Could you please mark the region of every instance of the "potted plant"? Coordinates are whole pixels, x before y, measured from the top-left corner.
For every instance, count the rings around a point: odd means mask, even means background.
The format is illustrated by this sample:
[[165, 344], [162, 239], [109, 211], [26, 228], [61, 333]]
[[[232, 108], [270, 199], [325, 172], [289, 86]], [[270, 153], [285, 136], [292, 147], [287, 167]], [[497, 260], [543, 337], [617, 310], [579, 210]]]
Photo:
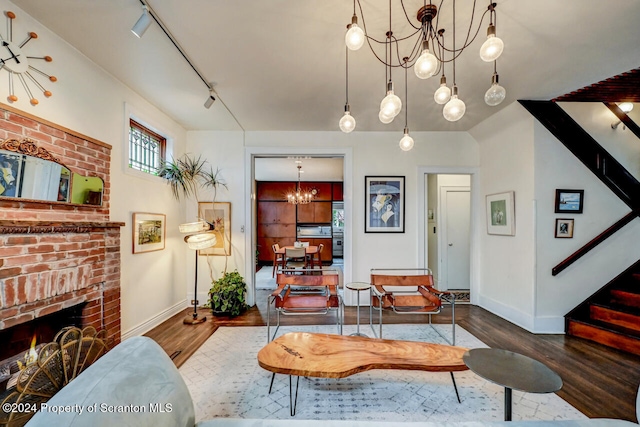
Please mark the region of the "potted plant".
[[243, 277], [236, 270], [232, 272], [224, 272], [221, 278], [214, 281], [209, 293], [210, 297], [209, 303], [214, 315], [219, 315], [236, 316], [245, 311], [248, 307], [245, 300], [246, 284]]

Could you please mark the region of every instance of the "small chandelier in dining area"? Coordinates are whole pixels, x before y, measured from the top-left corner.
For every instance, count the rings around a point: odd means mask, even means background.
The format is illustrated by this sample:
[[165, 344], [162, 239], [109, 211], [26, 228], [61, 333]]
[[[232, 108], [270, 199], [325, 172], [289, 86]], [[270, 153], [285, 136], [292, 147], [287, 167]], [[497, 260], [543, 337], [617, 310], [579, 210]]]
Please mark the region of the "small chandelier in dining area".
[[298, 172], [297, 173], [298, 179], [296, 188], [291, 192], [286, 195], [288, 203], [296, 205], [301, 205], [310, 203], [314, 197], [310, 191], [304, 190], [301, 187], [300, 177], [302, 165], [301, 167], [300, 161], [296, 161], [297, 165]]
[[[475, 0], [462, 21], [469, 22], [463, 43], [456, 43], [456, 0], [441, 0], [438, 7], [430, 1], [422, 0], [415, 15], [417, 22], [410, 18], [411, 14], [406, 8], [403, 0], [399, 1], [402, 12], [398, 14], [407, 21], [400, 30], [404, 34], [396, 34], [392, 28], [393, 18], [392, 0], [389, 0], [388, 16], [382, 16], [374, 10], [368, 11], [367, 17], [375, 22], [383, 22], [388, 18], [388, 27], [379, 34], [372, 33], [381, 29], [367, 28], [364, 11], [360, 0], [353, 0], [353, 15], [345, 36], [345, 42], [348, 49], [355, 51], [367, 44], [371, 52], [385, 68], [385, 97], [381, 100], [379, 116], [380, 122], [390, 124], [403, 108], [403, 101], [395, 94], [392, 74], [394, 69], [403, 68], [412, 68], [419, 79], [423, 80], [440, 74], [440, 83], [434, 94], [434, 101], [443, 106], [443, 115], [446, 120], [454, 122], [462, 118], [466, 110], [465, 103], [461, 100], [463, 92], [459, 90], [456, 81], [456, 59], [476, 40], [487, 14], [489, 18], [486, 39], [480, 48], [479, 55], [482, 61], [493, 63], [493, 73], [489, 75], [491, 84], [485, 95], [485, 102], [492, 107], [504, 101], [506, 90], [498, 84], [497, 61], [503, 51], [504, 43], [496, 34], [496, 2], [491, 2], [478, 19], [475, 7]], [[439, 26], [438, 8], [451, 7], [453, 20], [450, 32]], [[445, 71], [450, 66], [452, 74], [452, 85], [448, 86]], [[451, 42], [445, 40], [445, 33], [451, 34]], [[346, 130], [341, 126], [344, 133], [353, 129]], [[361, 26], [357, 25], [360, 18]], [[405, 94], [405, 106], [407, 102]]]

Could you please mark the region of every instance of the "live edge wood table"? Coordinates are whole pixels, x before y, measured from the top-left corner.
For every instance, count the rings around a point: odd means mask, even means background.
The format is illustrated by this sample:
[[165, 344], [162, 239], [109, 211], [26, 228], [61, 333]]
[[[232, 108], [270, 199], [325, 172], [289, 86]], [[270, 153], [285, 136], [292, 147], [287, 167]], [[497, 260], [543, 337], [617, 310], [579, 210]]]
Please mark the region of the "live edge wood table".
[[[355, 336], [296, 332], [283, 335], [270, 342], [260, 350], [257, 357], [259, 365], [270, 372], [289, 375], [290, 407], [291, 416], [295, 415], [298, 391], [299, 377], [344, 378], [360, 372], [376, 369], [418, 370], [436, 372], [450, 372], [457, 398], [460, 400], [453, 372], [468, 370], [462, 358], [467, 348], [432, 343], [370, 338]], [[297, 376], [295, 394], [293, 398], [292, 376]], [[270, 391], [273, 383], [272, 376]]]

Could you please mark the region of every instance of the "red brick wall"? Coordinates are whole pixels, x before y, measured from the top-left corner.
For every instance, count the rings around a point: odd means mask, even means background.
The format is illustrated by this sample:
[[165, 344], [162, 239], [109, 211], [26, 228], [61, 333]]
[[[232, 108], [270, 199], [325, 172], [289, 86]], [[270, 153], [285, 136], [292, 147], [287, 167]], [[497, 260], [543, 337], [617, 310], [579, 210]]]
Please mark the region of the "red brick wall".
[[0, 140], [14, 139], [21, 141], [28, 139], [35, 142], [37, 146], [45, 149], [57, 158], [74, 173], [89, 177], [94, 176], [100, 177], [104, 181], [103, 200], [103, 206], [73, 205], [66, 203], [53, 202], [43, 203], [28, 201], [13, 200], [6, 198], [0, 200], [0, 219], [71, 221], [108, 221], [109, 217], [110, 189], [110, 160], [111, 146], [94, 139], [77, 133], [4, 105], [0, 103]]
[[120, 341], [120, 227], [125, 224], [109, 222], [110, 183], [109, 178], [111, 146], [4, 105], [0, 104], [0, 139], [29, 139], [55, 156], [73, 172], [85, 176], [98, 176], [104, 181], [103, 206], [77, 205], [59, 202], [39, 202], [0, 198], [0, 330], [13, 326], [80, 303], [86, 303], [83, 312], [83, 324], [106, 330], [112, 346]]

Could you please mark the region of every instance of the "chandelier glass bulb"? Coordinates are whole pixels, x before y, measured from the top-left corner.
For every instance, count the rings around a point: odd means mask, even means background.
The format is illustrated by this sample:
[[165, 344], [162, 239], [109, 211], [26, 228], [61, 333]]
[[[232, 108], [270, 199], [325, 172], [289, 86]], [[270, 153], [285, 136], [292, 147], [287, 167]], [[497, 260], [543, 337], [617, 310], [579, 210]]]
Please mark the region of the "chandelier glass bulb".
[[398, 96], [394, 94], [393, 88], [387, 92], [387, 96], [381, 101], [380, 108], [381, 112], [386, 116], [390, 116], [395, 117], [400, 113], [402, 106], [402, 102]]
[[359, 50], [364, 43], [365, 39], [365, 35], [363, 30], [357, 24], [357, 17], [355, 14], [352, 18], [352, 22], [349, 26], [349, 28], [345, 36], [345, 42], [347, 47], [351, 50]]
[[494, 73], [491, 86], [486, 92], [484, 98], [486, 104], [490, 106], [495, 106], [499, 104], [504, 100], [506, 96], [506, 92], [505, 88], [499, 85], [498, 80], [498, 75]]
[[399, 142], [399, 146], [403, 151], [407, 151], [411, 150], [414, 146], [414, 141], [412, 137], [409, 134], [408, 128], [405, 128], [404, 133], [404, 135]]
[[500, 38], [496, 37], [495, 32], [495, 25], [490, 25], [487, 31], [487, 38], [481, 47], [480, 52], [480, 56], [483, 61], [488, 62], [493, 62], [500, 56], [503, 51], [504, 47], [504, 42]]
[[414, 66], [414, 71], [417, 77], [421, 79], [426, 79], [432, 76], [437, 71], [438, 63], [437, 59], [432, 53], [431, 54], [427, 46], [422, 52], [420, 56], [416, 62]]
[[435, 91], [434, 95], [434, 99], [436, 103], [441, 105], [447, 103], [451, 97], [451, 89], [445, 84], [447, 83], [441, 83], [440, 87]]
[[394, 120], [395, 116], [391, 115], [385, 115], [383, 110], [380, 110], [379, 114], [379, 118], [382, 123], [384, 124], [388, 124], [392, 122]]
[[463, 101], [458, 98], [457, 91], [457, 87], [455, 86], [450, 100], [448, 101], [443, 110], [443, 115], [445, 119], [452, 122], [457, 121], [462, 118], [465, 112], [466, 107]]
[[350, 115], [350, 111], [345, 111], [345, 113], [339, 122], [339, 126], [342, 132], [346, 133], [350, 133], [354, 130], [356, 125], [356, 121], [354, 117]]

